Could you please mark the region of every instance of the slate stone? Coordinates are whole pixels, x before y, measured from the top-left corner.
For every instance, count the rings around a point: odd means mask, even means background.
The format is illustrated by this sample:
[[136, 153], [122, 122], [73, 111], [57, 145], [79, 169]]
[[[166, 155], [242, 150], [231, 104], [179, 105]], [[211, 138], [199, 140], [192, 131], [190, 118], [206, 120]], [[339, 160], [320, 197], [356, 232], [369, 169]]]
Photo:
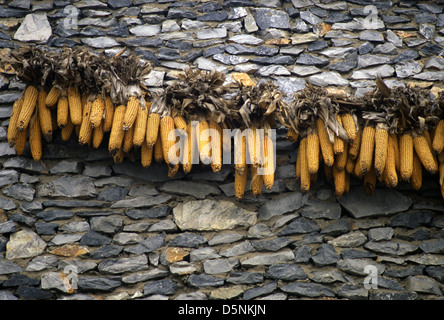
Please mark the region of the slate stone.
[[113, 245], [104, 245], [93, 252], [90, 256], [93, 259], [102, 259], [116, 257], [120, 254], [123, 249], [123, 246]]
[[58, 224], [54, 223], [50, 223], [38, 222], [36, 223], [35, 224], [35, 229], [38, 235], [55, 235], [57, 232]]
[[42, 300], [51, 299], [55, 296], [50, 292], [36, 287], [23, 286], [21, 286], [17, 289], [16, 293], [18, 296], [26, 300]]
[[417, 59], [419, 56], [419, 55], [416, 50], [406, 50], [402, 52], [397, 56], [390, 61], [391, 64], [395, 64], [404, 61], [408, 61]]
[[394, 255], [403, 255], [412, 252], [416, 251], [418, 248], [418, 246], [411, 244], [401, 242], [389, 241], [384, 242], [380, 242], [368, 241], [364, 246], [364, 248], [379, 253], [384, 253]]
[[105, 260], [99, 263], [98, 268], [100, 272], [115, 274], [120, 274], [126, 272], [134, 272], [148, 269], [148, 260], [146, 256], [142, 254], [143, 255], [134, 256], [126, 258], [111, 259]]
[[155, 208], [147, 209], [134, 209], [126, 211], [125, 215], [129, 216], [131, 218], [136, 220], [148, 218], [162, 218], [167, 216], [171, 211], [171, 207], [167, 206], [160, 206]]
[[276, 253], [266, 254], [257, 254], [257, 255], [242, 261], [241, 260], [241, 265], [247, 267], [251, 267], [259, 265], [271, 265], [275, 264], [284, 263], [294, 260], [294, 253], [288, 250], [284, 250]]
[[90, 219], [90, 224], [92, 229], [97, 232], [114, 234], [115, 233], [123, 226], [123, 220], [120, 216], [112, 215], [110, 216], [98, 217], [94, 217]]
[[18, 182], [18, 172], [14, 170], [11, 170], [5, 169], [1, 171], [0, 172], [0, 187], [4, 187], [4, 186]]
[[279, 65], [271, 65], [269, 66], [265, 66], [259, 69], [256, 74], [259, 76], [264, 77], [266, 77], [274, 75], [279, 76], [288, 75], [292, 74], [284, 67]]
[[294, 295], [313, 298], [326, 296], [329, 297], [334, 297], [335, 293], [331, 289], [326, 286], [314, 283], [295, 282], [280, 287], [281, 290], [287, 293]]
[[364, 288], [361, 284], [345, 283], [347, 284], [344, 284], [338, 289], [337, 294], [338, 296], [346, 298], [352, 300], [367, 300], [368, 296], [368, 290]]
[[442, 296], [442, 293], [437, 282], [433, 279], [425, 276], [421, 276], [419, 275], [417, 276], [409, 276], [407, 279], [407, 285], [406, 285], [409, 291], [432, 294]]
[[336, 252], [333, 246], [328, 244], [321, 244], [321, 245], [317, 251], [311, 258], [314, 264], [319, 267], [334, 264], [339, 261], [340, 257], [339, 256]]
[[[375, 266], [378, 274], [384, 273], [386, 268], [385, 265], [375, 262], [369, 259], [342, 259], [337, 262], [336, 267], [345, 272], [349, 274], [363, 276], [369, 275], [364, 270], [366, 266], [371, 265]], [[383, 274], [387, 276], [389, 275]]]
[[254, 36], [248, 35], [237, 35], [230, 37], [228, 40], [228, 42], [232, 42], [240, 44], [251, 45], [259, 45], [263, 43], [263, 40]]
[[227, 12], [223, 11], [213, 11], [215, 12], [211, 12], [198, 16], [197, 19], [199, 21], [216, 21], [220, 22], [225, 21], [228, 17], [228, 16]]
[[54, 180], [38, 185], [37, 188], [37, 196], [42, 197], [66, 197], [70, 198], [81, 197], [91, 197], [96, 195], [97, 191], [91, 178], [87, 177], [79, 177], [63, 176]]
[[11, 274], [19, 273], [24, 271], [23, 268], [16, 264], [8, 260], [4, 259], [3, 259], [1, 260], [0, 261], [0, 275], [4, 275]]
[[421, 47], [422, 48], [418, 51], [422, 54], [426, 56], [439, 55], [444, 49], [444, 47], [433, 43], [428, 43]]
[[268, 269], [266, 273], [266, 277], [272, 279], [290, 281], [299, 280], [303, 280], [307, 279], [307, 275], [301, 267], [295, 264], [287, 263], [279, 264], [271, 265]]
[[226, 282], [236, 284], [249, 284], [262, 283], [264, 279], [264, 275], [262, 273], [256, 272], [248, 272], [236, 271], [231, 273], [230, 273], [228, 279], [227, 277]]
[[0, 198], [0, 208], [1, 208], [6, 211], [8, 211], [13, 210], [17, 208], [17, 205], [12, 200], [1, 197]]
[[412, 200], [396, 191], [392, 189], [376, 189], [372, 197], [367, 197], [362, 187], [357, 187], [350, 190], [350, 192], [339, 198], [339, 203], [355, 218], [359, 218], [381, 216], [385, 216], [407, 210], [412, 204]]
[[299, 263], [308, 263], [311, 257], [311, 248], [307, 245], [302, 245], [295, 251], [294, 256], [294, 262]]
[[92, 230], [90, 230], [82, 236], [81, 240], [79, 242], [80, 245], [93, 246], [98, 246], [107, 245], [111, 243], [112, 239], [108, 238], [108, 237], [101, 234]]
[[436, 240], [424, 241], [419, 244], [419, 248], [426, 253], [444, 253], [444, 239], [440, 239]]
[[409, 292], [404, 292], [371, 292], [369, 298], [369, 300], [417, 300], [419, 297], [417, 293], [415, 292]]
[[31, 228], [33, 227], [37, 220], [36, 218], [21, 214], [15, 213], [17, 214], [13, 214], [9, 217], [12, 221], [23, 224]]
[[252, 241], [251, 243], [256, 250], [259, 251], [277, 251], [287, 246], [294, 241], [290, 239], [285, 237], [279, 237], [269, 240], [260, 240]]
[[178, 288], [178, 286], [176, 282], [170, 279], [164, 279], [160, 280], [156, 280], [148, 282], [144, 285], [144, 294], [147, 295], [157, 294], [166, 295], [171, 295], [175, 293]]
[[438, 266], [430, 266], [425, 268], [425, 271], [427, 275], [442, 283], [444, 283], [444, 267]]
[[298, 64], [313, 66], [319, 67], [323, 67], [329, 64], [330, 63], [329, 59], [323, 58], [308, 54], [300, 54], [296, 62]]
[[290, 29], [289, 17], [287, 13], [282, 11], [266, 8], [256, 8], [255, 13], [255, 19], [257, 24], [259, 28], [263, 30], [269, 28], [286, 29]]
[[382, 227], [380, 228], [374, 228], [369, 230], [368, 232], [368, 236], [369, 240], [377, 241], [386, 240], [390, 240], [392, 237], [394, 233], [394, 229], [390, 227]]
[[169, 202], [172, 198], [172, 196], [162, 195], [159, 195], [155, 196], [140, 196], [130, 199], [125, 199], [119, 200], [115, 202], [111, 205], [111, 208], [137, 208], [150, 207]]
[[169, 243], [170, 246], [182, 247], [197, 248], [207, 243], [207, 239], [203, 236], [197, 234], [187, 233], [183, 233], [179, 235], [178, 235], [172, 239]]
[[72, 218], [75, 214], [73, 212], [69, 210], [59, 209], [45, 209], [45, 210], [38, 213], [37, 212], [37, 217], [44, 220], [45, 222], [49, 222], [57, 220], [63, 220]]
[[370, 30], [365, 30], [361, 32], [359, 36], [359, 40], [366, 41], [382, 43], [384, 42], [384, 38], [381, 32]]
[[174, 221], [181, 230], [217, 230], [232, 229], [238, 226], [243, 226], [247, 227], [255, 224], [257, 219], [255, 213], [243, 209], [230, 202], [224, 201], [205, 200], [201, 201], [191, 201], [181, 204], [180, 204], [173, 209]]
[[300, 192], [296, 192], [278, 199], [270, 200], [263, 205], [259, 208], [258, 217], [264, 220], [268, 220], [274, 216], [283, 214], [291, 212], [297, 210], [302, 207], [303, 203], [302, 202], [302, 195]]
[[3, 234], [16, 232], [16, 226], [14, 222], [15, 221], [10, 220], [5, 222], [0, 223], [0, 234]]
[[301, 217], [302, 218], [297, 218], [294, 220], [285, 228], [278, 233], [279, 236], [284, 236], [298, 234], [302, 234], [315, 232], [320, 231], [320, 228], [317, 223], [313, 220], [308, 219]]
[[378, 45], [372, 50], [372, 53], [377, 54], [381, 54], [396, 55], [398, 52], [397, 48], [391, 43], [390, 42], [386, 42], [386, 43]]
[[4, 189], [3, 188], [3, 193], [7, 196], [18, 200], [31, 201], [34, 199], [35, 190], [34, 187], [26, 183], [19, 183], [10, 186]]
[[315, 271], [311, 272], [309, 276], [310, 280], [312, 280], [318, 283], [325, 283], [327, 284], [337, 282], [347, 282], [347, 280], [342, 273], [339, 272], [334, 270], [329, 270], [327, 271]]
[[250, 300], [258, 297], [261, 296], [272, 293], [273, 291], [277, 289], [277, 281], [273, 281], [273, 282], [268, 283], [261, 286], [246, 290], [243, 295], [242, 298], [244, 300]]
[[119, 287], [122, 283], [119, 277], [105, 277], [83, 276], [79, 276], [77, 282], [79, 290], [86, 291], [99, 291], [106, 292], [111, 291]]
[[13, 260], [11, 259], [27, 258], [34, 257], [39, 255], [43, 252], [47, 245], [45, 241], [41, 238], [33, 231], [24, 229], [17, 232], [11, 234], [8, 242], [6, 246], [6, 259]]
[[422, 226], [427, 226], [430, 222], [433, 216], [431, 212], [425, 211], [409, 211], [411, 212], [400, 213], [394, 216], [392, 220], [390, 225], [393, 227], [404, 227], [412, 229]]
[[146, 238], [139, 244], [134, 246], [128, 247], [123, 250], [126, 252], [136, 254], [138, 255], [152, 252], [164, 246], [165, 246], [165, 237], [162, 235], [159, 235], [155, 236]]
[[89, 38], [82, 38], [81, 41], [84, 44], [90, 46], [94, 48], [110, 48], [114, 47], [119, 46], [118, 42], [112, 38], [105, 36], [101, 37]]
[[322, 86], [327, 86], [334, 85], [343, 86], [348, 85], [349, 81], [343, 78], [339, 73], [332, 71], [328, 72], [325, 72], [318, 74], [313, 75], [309, 77], [309, 79], [310, 83], [314, 85], [324, 87]]
[[14, 35], [14, 39], [20, 41], [24, 42], [29, 41], [46, 42], [52, 34], [52, 29], [47, 18], [46, 13], [33, 13], [25, 16], [25, 17], [20, 26]]
[[327, 242], [330, 244], [336, 247], [357, 247], [367, 242], [367, 238], [363, 233], [359, 231], [355, 231], [347, 234], [342, 235], [336, 238], [329, 241]]
[[97, 199], [100, 201], [108, 201], [110, 202], [124, 199], [128, 193], [129, 190], [125, 188], [120, 187], [116, 186], [118, 187], [110, 187], [102, 191], [98, 194]]
[[326, 201], [319, 201], [309, 200], [301, 210], [300, 212], [301, 216], [311, 219], [328, 219], [332, 220], [335, 219], [339, 219], [341, 215], [341, 207], [338, 203]]

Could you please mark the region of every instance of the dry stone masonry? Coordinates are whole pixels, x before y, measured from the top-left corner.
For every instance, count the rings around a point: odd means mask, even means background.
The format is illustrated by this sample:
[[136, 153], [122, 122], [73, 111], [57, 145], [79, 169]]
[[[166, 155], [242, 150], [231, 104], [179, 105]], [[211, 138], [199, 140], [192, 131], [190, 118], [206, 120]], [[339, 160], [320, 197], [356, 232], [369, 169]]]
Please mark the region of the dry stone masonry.
[[[366, 196], [360, 182], [351, 180], [351, 191], [337, 199], [330, 182], [321, 175], [308, 193], [302, 193], [294, 177], [297, 146], [286, 141], [284, 128], [278, 128], [276, 181], [273, 187], [255, 198], [248, 189], [240, 202], [234, 196], [234, 167], [225, 165], [218, 175], [206, 167], [195, 167], [187, 176], [180, 172], [171, 180], [165, 167], [154, 163], [147, 169], [129, 159], [115, 165], [106, 147], [91, 150], [72, 141], [64, 142], [56, 135], [51, 143], [45, 144], [42, 162], [33, 161], [28, 149], [19, 158], [8, 144], [6, 134], [12, 106], [25, 86], [14, 78], [14, 70], [5, 67], [0, 74], [0, 300], [31, 299], [235, 299], [248, 300], [275, 299], [388, 299], [427, 300], [442, 299], [444, 288], [444, 205], [436, 179], [424, 179], [422, 188], [418, 191], [401, 182], [395, 190], [379, 185], [371, 197]], [[276, 0], [156, 0], [65, 1], [0, 0], [0, 49], [2, 55], [23, 44], [55, 48], [83, 46], [112, 55], [127, 47], [155, 65], [145, 82], [153, 93], [173, 81], [190, 64], [202, 70], [217, 70], [227, 74], [242, 73], [256, 83], [263, 79], [272, 80], [289, 96], [310, 84], [358, 97], [375, 88], [376, 76], [382, 77], [389, 87], [418, 86], [430, 89], [431, 99], [444, 88], [444, 1], [380, 0]]]

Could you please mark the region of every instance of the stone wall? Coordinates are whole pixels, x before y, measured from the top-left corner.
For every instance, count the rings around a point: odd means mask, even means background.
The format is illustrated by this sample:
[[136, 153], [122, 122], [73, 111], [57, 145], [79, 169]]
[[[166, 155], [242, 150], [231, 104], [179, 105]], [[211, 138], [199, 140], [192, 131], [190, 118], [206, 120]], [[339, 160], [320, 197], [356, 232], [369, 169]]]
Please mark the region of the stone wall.
[[[11, 106], [25, 86], [14, 78], [13, 70], [5, 68], [0, 77], [0, 299], [362, 299], [441, 299], [444, 288], [444, 208], [436, 176], [424, 176], [423, 188], [416, 192], [407, 184], [401, 184], [394, 190], [379, 186], [371, 197], [366, 196], [361, 181], [353, 180], [350, 192], [338, 200], [330, 182], [320, 175], [309, 193], [302, 194], [295, 179], [296, 146], [285, 141], [285, 130], [278, 128], [276, 184], [257, 198], [248, 191], [241, 202], [233, 196], [233, 167], [226, 165], [220, 174], [213, 174], [209, 168], [195, 166], [190, 174], [167, 178], [166, 166], [155, 164], [145, 170], [138, 161], [125, 160], [123, 164], [114, 164], [105, 146], [94, 150], [79, 146], [75, 140], [62, 142], [57, 132], [52, 143], [45, 144], [42, 162], [34, 162], [27, 151], [19, 158], [5, 140]], [[112, 54], [127, 46], [155, 64], [155, 70], [146, 82], [154, 92], [174, 79], [190, 63], [201, 69], [247, 73], [253, 80], [272, 79], [288, 94], [300, 90], [308, 83], [318, 86], [326, 86], [358, 96], [375, 87], [374, 79], [378, 73], [389, 86], [419, 85], [429, 88], [432, 96], [441, 90], [443, 77], [444, 1], [378, 0], [370, 2], [376, 7], [366, 7], [370, 1], [294, 0], [290, 1], [256, 0], [177, 1], [171, 0], [51, 1], [3, 0], [0, 4], [0, 44], [3, 54], [21, 43], [59, 48], [83, 45]], [[378, 279], [377, 288], [368, 288], [364, 283], [370, 274]]]

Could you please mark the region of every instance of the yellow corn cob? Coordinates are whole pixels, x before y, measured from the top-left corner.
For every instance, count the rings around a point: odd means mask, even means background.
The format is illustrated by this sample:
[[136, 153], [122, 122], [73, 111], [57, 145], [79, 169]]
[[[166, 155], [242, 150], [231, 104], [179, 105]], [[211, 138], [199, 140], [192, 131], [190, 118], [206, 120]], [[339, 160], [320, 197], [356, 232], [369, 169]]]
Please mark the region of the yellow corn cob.
[[104, 132], [108, 132], [111, 130], [113, 119], [114, 112], [114, 108], [111, 97], [109, 96], [108, 95], [105, 99], [105, 106], [103, 122], [103, 130]]
[[169, 178], [173, 178], [177, 173], [179, 169], [180, 166], [179, 163], [177, 163], [173, 165], [173, 164], [168, 165], [168, 176]]
[[432, 174], [435, 174], [438, 170], [438, 164], [436, 159], [432, 153], [431, 149], [429, 147], [429, 143], [428, 145], [427, 140], [424, 135], [415, 135], [414, 140], [413, 138], [414, 149], [422, 164], [426, 170]]
[[155, 143], [156, 143], [159, 131], [160, 121], [160, 114], [156, 113], [150, 113], [148, 117], [147, 125], [146, 138], [146, 142], [148, 147], [154, 147]]
[[259, 175], [257, 171], [258, 171], [258, 167], [253, 165], [250, 165], [251, 171], [250, 170], [251, 176], [251, 188], [253, 195], [257, 197], [262, 193], [263, 183], [263, 175]]
[[187, 124], [184, 118], [180, 115], [177, 115], [173, 117], [175, 128], [177, 129], [186, 131], [187, 129]]
[[159, 133], [156, 143], [154, 145], [154, 158], [157, 163], [161, 163], [164, 161], [163, 148], [162, 144], [162, 140]]
[[133, 147], [134, 128], [134, 126], [133, 124], [126, 132], [125, 130], [124, 137], [122, 147], [122, 148], [125, 153], [129, 153], [130, 151]]
[[257, 128], [253, 126], [246, 132], [248, 132], [247, 137], [247, 142], [248, 156], [247, 163], [254, 165], [252, 166], [257, 166], [258, 164], [257, 156], [256, 151], [256, 134]]
[[375, 132], [375, 142], [374, 161], [374, 165], [375, 173], [377, 177], [381, 176], [385, 168], [385, 164], [387, 156], [388, 134], [387, 129], [379, 125], [377, 125]]
[[94, 128], [93, 131], [92, 136], [93, 134], [92, 139], [93, 148], [97, 149], [100, 145], [103, 139], [104, 134], [103, 129], [103, 123], [100, 123], [100, 125]]
[[139, 107], [137, 116], [135, 122], [133, 126], [134, 127], [133, 140], [133, 145], [137, 148], [141, 146], [145, 140], [146, 138], [146, 133], [148, 114], [149, 110], [148, 106], [143, 107]]
[[[210, 164], [211, 162], [210, 155], [209, 157], [209, 152], [210, 148], [208, 148], [207, 144], [209, 144], [209, 134], [207, 130], [208, 128], [209, 130], [209, 125], [207, 121], [205, 120], [200, 120], [199, 122], [198, 135], [198, 139], [199, 155], [202, 163], [205, 164]], [[203, 151], [208, 150], [207, 154]], [[209, 149], [204, 149], [206, 147]]]
[[299, 135], [293, 128], [289, 128], [286, 135], [286, 139], [290, 142], [295, 143], [297, 140], [299, 136]]
[[348, 156], [348, 142], [344, 142], [344, 151], [340, 154], [336, 155], [335, 163], [337, 167], [337, 170], [344, 170], [345, 168], [349, 157]]
[[190, 121], [187, 125], [187, 139], [184, 143], [183, 162], [183, 172], [187, 174], [191, 171], [192, 165], [192, 154], [193, 150], [192, 131], [194, 131], [194, 129]]
[[396, 187], [398, 183], [398, 179], [396, 169], [396, 163], [395, 148], [393, 139], [392, 135], [389, 135], [388, 139], [387, 150], [387, 155], [384, 172], [386, 184], [390, 187]]
[[360, 151], [362, 135], [362, 129], [360, 126], [356, 132], [356, 134], [354, 140], [350, 143], [349, 150], [350, 157], [354, 160], [356, 160]]
[[295, 168], [296, 176], [296, 180], [299, 180], [301, 177], [301, 158], [300, 143], [299, 146], [297, 153], [296, 164]]
[[45, 102], [46, 106], [51, 108], [52, 107], [56, 105], [61, 94], [61, 89], [53, 85], [46, 96]]
[[443, 149], [444, 151], [444, 119], [440, 119], [435, 129], [435, 132], [433, 137], [433, 141], [432, 143], [433, 149], [436, 153], [440, 153]]
[[413, 144], [413, 140], [412, 136], [408, 133], [403, 133], [400, 138], [399, 141], [400, 166], [400, 175], [401, 179], [405, 181], [409, 181], [412, 175], [413, 169], [413, 155], [414, 151]]
[[63, 141], [68, 141], [71, 136], [74, 129], [74, 125], [71, 121], [70, 117], [68, 115], [68, 118], [66, 126], [62, 128], [61, 133], [61, 137]]
[[369, 195], [373, 194], [374, 191], [376, 187], [376, 183], [377, 179], [375, 169], [373, 165], [369, 170], [364, 176], [364, 186], [366, 194]]
[[421, 188], [422, 184], [422, 165], [419, 156], [415, 153], [417, 152], [413, 152], [413, 167], [412, 174], [410, 180], [412, 186], [415, 190], [419, 190]]
[[[335, 135], [334, 140], [333, 148], [335, 156], [336, 155], [341, 154], [343, 151], [344, 153], [344, 141], [339, 137]], [[340, 116], [338, 115], [335, 116], [340, 125], [342, 126], [342, 121]]]
[[212, 132], [211, 139], [211, 167], [213, 172], [218, 172], [221, 170], [222, 166], [222, 129], [220, 125], [215, 120], [211, 119], [209, 122], [209, 127]]
[[59, 99], [57, 105], [57, 124], [59, 128], [63, 129], [67, 124], [69, 116], [69, 112], [68, 99], [65, 95], [61, 95]]
[[246, 171], [246, 158], [247, 158], [246, 154], [247, 150], [246, 145], [247, 145], [247, 141], [245, 136], [242, 136], [240, 141], [241, 145], [239, 146], [234, 145], [236, 147], [234, 151], [235, 152], [234, 156], [235, 162], [235, 169], [238, 173], [239, 175], [243, 175], [243, 172]]
[[394, 133], [390, 133], [390, 135], [389, 135], [392, 141], [393, 147], [394, 148], [395, 164], [396, 169], [399, 173], [400, 167], [400, 157], [399, 146], [399, 142], [398, 135]]
[[113, 156], [113, 161], [117, 164], [119, 164], [123, 162], [125, 155], [123, 151], [123, 149], [119, 148]]
[[311, 180], [310, 178], [310, 174], [308, 170], [307, 155], [307, 137], [305, 137], [301, 140], [298, 152], [302, 153], [301, 154], [300, 163], [300, 167], [301, 191], [304, 192], [308, 192], [310, 188], [310, 184]]
[[138, 111], [140, 107], [140, 100], [133, 96], [130, 96], [127, 103], [127, 106], [124, 118], [123, 125], [123, 130], [126, 131], [130, 129], [133, 125], [135, 121]]
[[21, 109], [23, 105], [23, 101], [24, 101], [23, 97], [20, 97], [19, 99], [15, 101], [12, 110], [8, 127], [7, 136], [8, 144], [9, 142], [10, 147], [13, 147], [15, 143], [16, 137], [18, 133], [17, 126], [17, 124]]
[[144, 141], [141, 146], [141, 163], [143, 167], [148, 167], [151, 165], [153, 156], [153, 148], [148, 148], [147, 144]]
[[88, 101], [83, 108], [82, 112], [83, 112], [82, 118], [83, 116], [82, 122], [80, 126], [79, 137], [79, 144], [84, 145], [88, 145], [91, 141], [93, 128], [90, 119], [91, 111], [93, 102], [92, 101]]
[[320, 149], [322, 154], [323, 160], [326, 165], [330, 167], [333, 165], [334, 161], [334, 153], [333, 146], [329, 139], [325, 126], [325, 122], [320, 118], [317, 118], [316, 122], [316, 126], [319, 139]]
[[320, 146], [319, 141], [319, 137], [315, 130], [313, 130], [308, 133], [307, 140], [307, 145], [306, 149], [307, 161], [308, 170], [310, 174], [315, 174], [318, 172], [319, 166], [319, 150]]
[[344, 193], [346, 188], [346, 176], [347, 174], [345, 170], [339, 170], [335, 162], [332, 169], [335, 188], [335, 192], [337, 197], [341, 197]]
[[115, 155], [121, 148], [123, 140], [125, 133], [123, 130], [123, 118], [125, 113], [126, 107], [125, 105], [120, 105], [115, 109], [113, 117], [113, 122], [112, 127], [110, 133], [109, 142], [109, 146], [108, 148], [111, 155]]
[[247, 174], [248, 176], [247, 170], [243, 170], [243, 171], [240, 175], [239, 172], [235, 170], [234, 186], [235, 190], [235, 194], [236, 198], [240, 200], [241, 199], [243, 198], [245, 191], [247, 179]]
[[28, 134], [29, 128], [29, 124], [25, 129], [17, 134], [14, 146], [14, 149], [17, 155], [22, 155], [24, 151]]
[[78, 90], [74, 85], [70, 85], [68, 88], [68, 97], [69, 111], [72, 123], [75, 125], [80, 125], [82, 121], [82, 106], [83, 108], [81, 96]]
[[28, 86], [25, 90], [23, 98], [23, 104], [20, 110], [20, 113], [17, 122], [17, 130], [20, 132], [24, 131], [27, 127], [36, 107], [37, 102], [38, 98], [38, 90], [33, 86]]
[[345, 113], [341, 115], [341, 117], [342, 125], [347, 133], [348, 139], [349, 137], [349, 142], [351, 142], [355, 139], [356, 135], [356, 124], [352, 114], [348, 113]]
[[101, 95], [98, 95], [94, 100], [92, 104], [91, 110], [90, 121], [92, 125], [92, 128], [98, 127], [102, 122], [103, 115], [105, 108], [105, 102]]
[[431, 152], [433, 153], [432, 139], [429, 130], [424, 130], [424, 132], [423, 133], [428, 145]]
[[361, 156], [359, 152], [358, 155], [356, 159], [355, 164], [354, 173], [356, 177], [361, 178], [363, 175], [361, 168], [361, 163], [360, 158]]
[[45, 99], [46, 101], [46, 93], [44, 90], [40, 90], [38, 96], [38, 103], [37, 101], [38, 108], [38, 112], [40, 127], [45, 141], [50, 142], [52, 139], [52, 124], [51, 111], [46, 106]]
[[263, 166], [264, 167], [265, 173], [263, 177], [265, 187], [269, 190], [273, 187], [274, 181], [274, 170], [275, 172], [274, 163], [274, 153], [273, 142], [271, 138], [268, 134], [268, 128], [272, 127], [268, 126], [265, 131], [264, 148], [264, 156], [266, 160], [266, 164], [265, 162]]
[[171, 131], [175, 129], [174, 125], [174, 121], [171, 116], [166, 116], [162, 117], [160, 123], [160, 137], [161, 137], [163, 153], [165, 162], [170, 165], [170, 161], [169, 152], [176, 142], [174, 141], [169, 141], [168, 137]]
[[345, 169], [348, 174], [352, 174], [354, 171], [356, 161], [355, 160], [350, 157], [352, 156], [348, 156], [347, 159], [347, 160], [346, 164]]
[[30, 121], [29, 138], [29, 142], [32, 156], [35, 161], [39, 161], [41, 159], [42, 153], [42, 145], [41, 130], [39, 122], [39, 117], [35, 114], [34, 114]]
[[360, 165], [361, 173], [363, 174], [367, 173], [370, 169], [373, 163], [373, 159], [375, 143], [375, 129], [372, 125], [367, 125], [363, 130], [361, 139], [360, 158]]

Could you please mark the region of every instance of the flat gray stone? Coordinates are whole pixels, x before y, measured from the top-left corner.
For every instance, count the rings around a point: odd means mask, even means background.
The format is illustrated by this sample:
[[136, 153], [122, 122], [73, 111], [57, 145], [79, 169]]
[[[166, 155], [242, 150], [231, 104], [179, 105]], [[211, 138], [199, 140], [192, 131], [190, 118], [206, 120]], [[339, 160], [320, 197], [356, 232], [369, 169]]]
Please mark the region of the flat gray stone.
[[355, 231], [355, 232], [348, 233], [340, 236], [332, 240], [328, 241], [328, 243], [336, 247], [358, 247], [367, 242], [367, 238], [363, 233], [359, 231]]
[[386, 64], [384, 65], [373, 68], [363, 69], [354, 71], [351, 76], [351, 78], [355, 80], [364, 79], [376, 79], [378, 76], [384, 78], [392, 76], [394, 74], [395, 70], [392, 66]]
[[280, 287], [281, 290], [287, 293], [293, 294], [299, 296], [309, 297], [312, 298], [325, 296], [330, 297], [335, 297], [335, 293], [331, 289], [326, 286], [319, 284], [314, 283], [294, 282]]
[[129, 29], [130, 33], [131, 33], [137, 36], [144, 37], [150, 37], [155, 36], [160, 33], [161, 29], [162, 28], [158, 25], [140, 25], [142, 26], [137, 26]]
[[442, 293], [437, 282], [433, 279], [426, 276], [422, 276], [418, 275], [419, 276], [411, 276], [407, 278], [407, 287], [410, 291], [414, 291], [416, 292], [432, 294], [442, 296]]
[[370, 197], [365, 194], [363, 187], [355, 187], [350, 190], [350, 192], [339, 198], [339, 202], [354, 218], [358, 218], [381, 216], [386, 216], [408, 210], [413, 203], [411, 199], [392, 189], [381, 189], [377, 188], [372, 196]]
[[98, 270], [105, 273], [118, 274], [126, 272], [134, 272], [148, 269], [148, 260], [145, 254], [140, 255], [127, 258], [111, 259], [102, 261], [98, 266]]
[[92, 179], [88, 177], [81, 177], [63, 176], [57, 179], [38, 185], [37, 188], [37, 196], [42, 197], [66, 197], [70, 198], [81, 197], [92, 197], [96, 195], [97, 191]]
[[181, 230], [198, 230], [202, 231], [213, 230], [221, 230], [232, 229], [240, 226], [247, 227], [254, 225], [257, 220], [256, 213], [248, 211], [236, 206], [234, 203], [226, 201], [204, 200], [200, 201], [191, 201], [179, 204], [173, 209], [174, 221]]
[[27, 42], [28, 41], [46, 42], [52, 34], [52, 29], [47, 18], [46, 13], [39, 12], [26, 15], [24, 19], [19, 28], [14, 35], [15, 40]]
[[323, 201], [309, 200], [301, 210], [300, 212], [301, 216], [311, 219], [324, 219], [335, 220], [341, 218], [341, 207], [338, 202]]
[[303, 206], [302, 197], [302, 193], [298, 192], [294, 193], [290, 194], [278, 199], [269, 200], [265, 204], [261, 206], [258, 213], [258, 217], [263, 220], [268, 220], [277, 215], [281, 215], [287, 213], [297, 210]]
[[325, 72], [318, 74], [313, 75], [309, 77], [309, 80], [311, 84], [322, 87], [325, 86], [337, 85], [338, 86], [345, 86], [349, 84], [349, 81], [343, 78], [338, 72], [331, 71], [329, 72]]
[[259, 45], [263, 43], [263, 40], [254, 36], [250, 35], [236, 35], [229, 38], [228, 41], [231, 42], [248, 45]]
[[258, 254], [251, 258], [248, 258], [242, 261], [241, 260], [241, 265], [247, 267], [251, 267], [261, 265], [270, 265], [288, 262], [293, 260], [294, 258], [294, 254], [292, 251], [288, 250], [284, 250], [276, 253], [266, 254]]
[[163, 204], [169, 202], [172, 198], [172, 196], [164, 195], [158, 195], [156, 196], [140, 196], [130, 199], [125, 199], [117, 201], [111, 205], [111, 208], [138, 208], [151, 207], [156, 205]]
[[176, 181], [169, 181], [160, 186], [159, 190], [167, 193], [171, 193], [181, 195], [189, 195], [194, 197], [198, 199], [204, 199], [210, 195], [218, 195], [222, 192], [218, 188], [211, 185], [200, 183], [181, 180]]
[[96, 37], [94, 38], [82, 38], [81, 41], [86, 45], [90, 46], [94, 48], [108, 48], [115, 47], [120, 45], [117, 41], [110, 37]]
[[258, 27], [263, 30], [269, 28], [286, 29], [290, 29], [290, 22], [289, 15], [284, 11], [266, 8], [257, 8], [255, 11], [255, 20]]
[[10, 260], [22, 258], [28, 258], [40, 255], [43, 252], [47, 245], [45, 241], [42, 239], [33, 231], [24, 229], [15, 233], [11, 234], [10, 238], [6, 246], [6, 258]]

